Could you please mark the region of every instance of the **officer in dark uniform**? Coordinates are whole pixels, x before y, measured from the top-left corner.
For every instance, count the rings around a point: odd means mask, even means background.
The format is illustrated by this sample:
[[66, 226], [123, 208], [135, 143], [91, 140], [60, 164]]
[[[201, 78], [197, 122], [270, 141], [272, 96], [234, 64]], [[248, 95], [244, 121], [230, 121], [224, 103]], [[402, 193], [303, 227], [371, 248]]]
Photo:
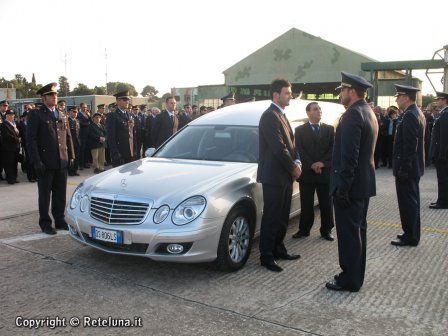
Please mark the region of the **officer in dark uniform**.
[[80, 142], [79, 137], [80, 129], [79, 122], [77, 118], [78, 112], [77, 108], [70, 108], [68, 120], [74, 151], [75, 158], [73, 164], [69, 167], [68, 171], [68, 175], [73, 176], [79, 176], [79, 173], [77, 171], [79, 167], [79, 160]]
[[132, 105], [132, 113], [131, 115], [134, 122], [133, 132], [134, 146], [134, 153], [133, 157], [135, 161], [141, 158], [142, 147], [143, 143], [143, 120], [142, 116], [139, 112], [139, 107], [138, 105], [134, 105], [133, 107]]
[[132, 161], [134, 152], [133, 147], [134, 147], [133, 138], [133, 122], [132, 118], [127, 111], [130, 99], [129, 91], [125, 91], [115, 94], [117, 105], [115, 111], [108, 113], [106, 124], [107, 139], [113, 168]]
[[[6, 111], [8, 110], [9, 104], [7, 100], [4, 100], [0, 101], [0, 126], [5, 119]], [[3, 170], [3, 162], [0, 154], [0, 180], [3, 180], [2, 172]], [[0, 150], [2, 147], [2, 143], [1, 134], [0, 137]]]
[[396, 101], [399, 109], [403, 111], [398, 121], [394, 142], [393, 155], [393, 171], [395, 178], [397, 197], [403, 234], [398, 235], [396, 239], [391, 241], [391, 244], [397, 246], [417, 246], [420, 240], [420, 202], [419, 183], [420, 177], [424, 174], [425, 162], [424, 151], [425, 117], [415, 104], [416, 97], [419, 89], [411, 86], [399, 85], [396, 84]]
[[52, 213], [55, 223], [56, 229], [69, 230], [64, 215], [64, 211], [66, 203], [67, 169], [74, 156], [73, 144], [67, 119], [67, 117], [61, 112], [56, 109], [57, 99], [56, 83], [49, 83], [36, 92], [41, 95], [43, 104], [40, 108], [31, 110], [28, 116], [27, 135], [27, 145], [29, 152], [29, 157], [38, 175], [38, 182], [39, 224], [43, 232], [51, 235], [56, 234], [49, 215], [50, 197], [52, 205]]
[[432, 130], [431, 147], [430, 154], [431, 158], [435, 164], [437, 174], [438, 188], [438, 197], [436, 202], [430, 204], [429, 208], [434, 209], [448, 209], [448, 93], [444, 92], [437, 92], [437, 96], [436, 98], [438, 107], [440, 110], [440, 115], [435, 122]]
[[235, 94], [234, 92], [230, 92], [229, 94], [221, 98], [221, 99], [223, 102], [224, 103], [220, 106], [222, 107], [231, 106], [229, 105], [234, 105], [236, 102], [235, 98]]
[[17, 170], [19, 150], [20, 150], [20, 143], [21, 139], [19, 130], [14, 120], [15, 114], [12, 109], [8, 109], [5, 113], [5, 119], [0, 126], [0, 135], [2, 139], [2, 145], [0, 153], [2, 160], [5, 173], [8, 184], [12, 184], [19, 183], [17, 176], [18, 170]]
[[89, 127], [91, 123], [91, 117], [85, 102], [80, 103], [80, 109], [77, 116], [78, 121], [80, 126], [79, 139], [80, 143], [79, 154], [79, 160], [78, 160], [81, 171], [85, 168], [90, 168], [89, 159], [90, 161], [90, 151], [87, 146], [89, 130]]
[[334, 199], [334, 209], [338, 242], [339, 262], [342, 272], [334, 277], [332, 281], [326, 283], [326, 287], [331, 290], [356, 292], [363, 286], [366, 264], [366, 244], [367, 220], [366, 220], [370, 197], [376, 195], [375, 167], [374, 162], [374, 151], [379, 129], [377, 118], [365, 99], [367, 95], [367, 89], [373, 86], [363, 78], [346, 72], [342, 72], [342, 81], [339, 87], [341, 102], [347, 109], [342, 116], [336, 129], [330, 176], [330, 193]]

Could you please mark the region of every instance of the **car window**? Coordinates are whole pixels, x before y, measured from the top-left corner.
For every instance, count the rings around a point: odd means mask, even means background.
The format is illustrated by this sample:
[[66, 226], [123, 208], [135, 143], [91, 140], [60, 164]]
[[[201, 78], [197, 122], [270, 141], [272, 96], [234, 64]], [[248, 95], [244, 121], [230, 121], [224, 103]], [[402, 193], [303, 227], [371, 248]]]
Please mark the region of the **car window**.
[[254, 163], [258, 162], [258, 128], [245, 126], [194, 126], [188, 125], [154, 154], [155, 157], [186, 159], [214, 161], [239, 162], [250, 162]]

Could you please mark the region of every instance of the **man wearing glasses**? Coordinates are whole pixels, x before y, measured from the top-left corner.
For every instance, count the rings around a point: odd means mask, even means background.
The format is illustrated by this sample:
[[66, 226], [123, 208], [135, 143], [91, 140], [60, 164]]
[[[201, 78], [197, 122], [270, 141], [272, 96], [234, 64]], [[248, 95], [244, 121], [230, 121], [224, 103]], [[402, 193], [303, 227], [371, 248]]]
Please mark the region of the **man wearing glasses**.
[[115, 111], [109, 113], [106, 122], [106, 126], [108, 137], [108, 145], [110, 152], [111, 159], [113, 168], [123, 164], [131, 162], [133, 158], [134, 147], [133, 140], [133, 120], [127, 111], [130, 100], [129, 90], [115, 94], [117, 106]]

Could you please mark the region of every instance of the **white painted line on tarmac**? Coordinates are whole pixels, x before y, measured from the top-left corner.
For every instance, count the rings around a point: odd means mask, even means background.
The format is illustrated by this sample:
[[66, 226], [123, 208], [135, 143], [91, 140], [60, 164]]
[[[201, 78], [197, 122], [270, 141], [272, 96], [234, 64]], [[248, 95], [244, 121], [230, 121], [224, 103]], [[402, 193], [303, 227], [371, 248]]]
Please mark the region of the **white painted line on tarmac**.
[[57, 231], [57, 235], [50, 235], [43, 233], [36, 233], [28, 235], [18, 236], [9, 238], [1, 239], [0, 238], [0, 243], [6, 244], [10, 244], [20, 242], [25, 242], [38, 240], [55, 237], [56, 236], [65, 235], [63, 236], [68, 235], [69, 232], [65, 230], [60, 230], [62, 231]]

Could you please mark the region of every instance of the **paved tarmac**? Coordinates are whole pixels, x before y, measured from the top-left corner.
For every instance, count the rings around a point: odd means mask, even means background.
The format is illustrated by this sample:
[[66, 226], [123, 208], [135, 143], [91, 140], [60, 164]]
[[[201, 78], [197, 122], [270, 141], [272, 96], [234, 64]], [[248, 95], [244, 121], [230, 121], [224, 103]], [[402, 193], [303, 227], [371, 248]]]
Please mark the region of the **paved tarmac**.
[[[428, 168], [420, 183], [421, 195], [422, 238], [419, 247], [395, 247], [389, 244], [401, 230], [393, 177], [389, 169], [382, 168], [377, 171], [377, 196], [371, 199], [368, 217], [369, 221], [366, 277], [364, 285], [359, 293], [333, 292], [326, 289], [323, 284], [339, 272], [337, 242], [329, 242], [320, 238], [316, 222], [310, 237], [300, 240], [291, 239], [292, 234], [297, 230], [298, 218], [292, 219], [285, 243], [291, 253], [300, 253], [303, 257], [296, 261], [280, 261], [284, 271], [276, 275], [259, 266], [258, 241], [255, 241], [248, 264], [241, 270], [233, 273], [221, 273], [211, 264], [179, 264], [155, 262], [145, 258], [111, 255], [76, 243], [63, 231], [52, 237], [39, 232], [37, 207], [37, 184], [27, 182], [24, 175], [20, 174], [21, 183], [12, 186], [0, 181], [0, 290], [1, 298], [0, 335], [256, 335], [448, 335], [448, 210], [431, 210], [426, 206], [437, 198], [436, 170]], [[81, 177], [69, 177], [67, 201], [78, 183], [92, 172], [84, 170]], [[112, 323], [133, 323], [134, 327], [110, 327]], [[36, 323], [46, 324], [34, 329]]]

